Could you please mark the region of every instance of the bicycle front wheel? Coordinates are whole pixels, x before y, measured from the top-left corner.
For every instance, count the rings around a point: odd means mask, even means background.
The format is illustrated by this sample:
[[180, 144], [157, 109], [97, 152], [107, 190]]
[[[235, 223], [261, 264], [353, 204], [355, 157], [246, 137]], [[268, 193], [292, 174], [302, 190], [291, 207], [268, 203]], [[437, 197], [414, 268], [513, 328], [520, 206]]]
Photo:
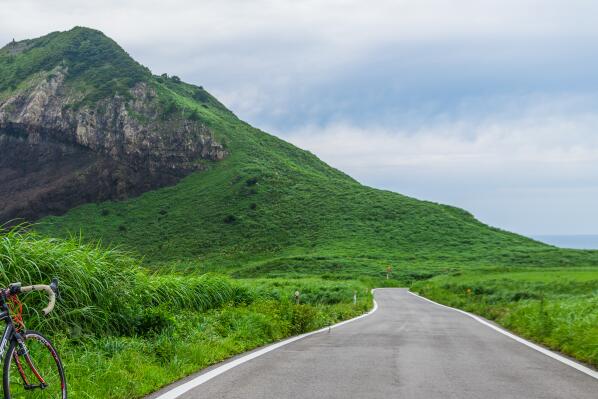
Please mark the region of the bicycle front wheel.
[[24, 348], [19, 345], [16, 341], [12, 341], [5, 358], [3, 378], [4, 399], [67, 399], [67, 389], [63, 366], [57, 352], [50, 341], [42, 335], [34, 331], [27, 331], [22, 333]]

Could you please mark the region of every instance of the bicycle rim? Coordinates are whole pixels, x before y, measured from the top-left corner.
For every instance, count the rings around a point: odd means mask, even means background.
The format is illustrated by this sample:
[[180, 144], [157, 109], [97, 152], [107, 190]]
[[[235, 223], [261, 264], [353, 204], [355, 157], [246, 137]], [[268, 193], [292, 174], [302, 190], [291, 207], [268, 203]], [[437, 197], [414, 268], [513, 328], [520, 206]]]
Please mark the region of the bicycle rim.
[[6, 399], [66, 399], [66, 383], [61, 362], [51, 343], [43, 336], [34, 332], [25, 332], [23, 336], [29, 357], [20, 351], [18, 345], [11, 347], [7, 357], [8, 363], [5, 367], [5, 382], [7, 386]]

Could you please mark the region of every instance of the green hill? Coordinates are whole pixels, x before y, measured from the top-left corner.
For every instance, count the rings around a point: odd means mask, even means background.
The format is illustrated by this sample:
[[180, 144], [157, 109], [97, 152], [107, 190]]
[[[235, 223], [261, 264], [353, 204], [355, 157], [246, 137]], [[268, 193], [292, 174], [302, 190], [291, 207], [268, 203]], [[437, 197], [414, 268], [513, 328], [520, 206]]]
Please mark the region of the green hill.
[[[332, 277], [381, 276], [389, 263], [413, 278], [428, 276], [435, 269], [444, 270], [459, 266], [582, 266], [598, 264], [598, 252], [562, 250], [481, 223], [466, 211], [364, 186], [305, 151], [244, 123], [203, 89], [183, 82], [175, 77], [155, 76], [134, 61], [112, 41], [99, 32], [84, 28], [76, 28], [67, 32], [50, 34], [42, 38], [10, 45], [0, 51], [0, 98], [14, 95], [36, 76], [47, 73], [62, 64], [68, 71], [66, 79], [81, 104], [89, 104], [118, 96], [129, 96], [133, 87], [142, 82], [155, 90], [160, 114], [174, 112], [186, 121], [197, 121], [208, 128], [225, 149], [227, 155], [221, 160], [201, 160], [202, 168], [173, 185], [146, 192], [133, 198], [115, 201], [96, 201], [70, 209], [65, 215], [43, 218], [36, 229], [48, 235], [64, 235], [82, 232], [86, 238], [121, 245], [142, 255], [148, 264], [174, 264], [181, 268], [228, 271], [238, 276], [308, 274]], [[156, 134], [167, 137], [170, 133], [162, 124]]]

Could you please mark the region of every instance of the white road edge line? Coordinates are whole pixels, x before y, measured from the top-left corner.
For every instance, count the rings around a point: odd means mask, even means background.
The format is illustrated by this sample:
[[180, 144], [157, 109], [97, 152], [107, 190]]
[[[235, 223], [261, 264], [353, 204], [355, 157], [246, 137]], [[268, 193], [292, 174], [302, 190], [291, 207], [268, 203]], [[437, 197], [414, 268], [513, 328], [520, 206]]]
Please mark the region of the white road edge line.
[[462, 313], [506, 336], [533, 349], [584, 373], [598, 380], [598, 372], [543, 347], [529, 341], [505, 330], [471, 313], [462, 310], [438, 303], [411, 291], [406, 291], [410, 294], [437, 305], [446, 308]]
[[[372, 310], [364, 314], [348, 320], [314, 331], [293, 337], [270, 345], [244, 356], [231, 361], [209, 371], [189, 381], [174, 388], [155, 398], [156, 399], [174, 399], [204, 383], [240, 365], [293, 342], [300, 340], [309, 336], [328, 331], [329, 329], [339, 327], [346, 324], [368, 316], [377, 311], [378, 307], [376, 300], [374, 298]], [[374, 293], [375, 289], [371, 292]]]

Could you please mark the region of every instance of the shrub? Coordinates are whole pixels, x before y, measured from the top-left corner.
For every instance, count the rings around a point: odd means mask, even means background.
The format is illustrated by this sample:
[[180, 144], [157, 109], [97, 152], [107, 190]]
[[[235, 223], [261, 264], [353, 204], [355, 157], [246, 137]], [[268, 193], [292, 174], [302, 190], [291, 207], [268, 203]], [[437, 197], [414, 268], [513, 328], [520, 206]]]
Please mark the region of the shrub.
[[170, 316], [169, 309], [164, 306], [145, 308], [142, 313], [132, 320], [131, 327], [132, 332], [138, 335], [145, 336], [155, 335], [160, 333], [167, 329], [174, 328], [175, 323], [174, 318]]
[[166, 102], [165, 103], [163, 108], [161, 117], [164, 120], [168, 119], [177, 112], [178, 108], [175, 102], [171, 100]]
[[196, 91], [193, 95], [193, 98], [197, 101], [202, 102], [200, 103], [205, 103], [209, 101], [209, 96], [200, 86], [200, 89]]
[[196, 111], [195, 109], [191, 111], [188, 117], [189, 120], [195, 121], [199, 121], [201, 118], [201, 117], [197, 110]]
[[318, 313], [316, 309], [312, 306], [304, 304], [297, 305], [293, 305], [291, 314], [291, 318], [292, 334], [300, 334], [312, 330], [318, 323]]

